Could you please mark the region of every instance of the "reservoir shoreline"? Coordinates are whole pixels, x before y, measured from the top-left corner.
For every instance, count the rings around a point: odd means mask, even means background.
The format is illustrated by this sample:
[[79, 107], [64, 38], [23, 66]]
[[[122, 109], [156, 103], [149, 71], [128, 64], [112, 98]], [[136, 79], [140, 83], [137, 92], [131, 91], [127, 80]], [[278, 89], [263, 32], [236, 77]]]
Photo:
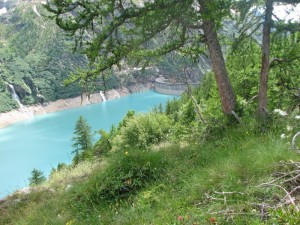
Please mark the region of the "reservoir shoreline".
[[[73, 152], [72, 142], [74, 134], [74, 126], [79, 117], [82, 116], [88, 121], [93, 131], [97, 131], [101, 129], [107, 130], [111, 129], [112, 125], [117, 126], [130, 109], [138, 113], [145, 113], [150, 111], [159, 104], [164, 104], [173, 96], [165, 95], [148, 90], [130, 94], [126, 96], [98, 104], [90, 104], [86, 106], [60, 111], [39, 116], [35, 116], [31, 119], [17, 123], [4, 129], [0, 129], [0, 175], [1, 179], [0, 188], [0, 204], [2, 199], [14, 192], [28, 186], [28, 178], [34, 168], [43, 171], [44, 175], [48, 176], [53, 168], [57, 167], [58, 163], [64, 163], [69, 164], [72, 160], [72, 150]], [[116, 97], [120, 96], [119, 92], [115, 91]], [[101, 93], [95, 93], [96, 97]], [[105, 98], [108, 98], [107, 92]]]
[[[66, 99], [61, 99], [42, 105], [40, 104], [28, 106], [24, 109], [20, 108], [4, 113], [0, 113], [0, 129], [7, 127], [17, 122], [31, 119], [33, 116], [46, 114], [63, 110], [70, 109], [92, 104], [103, 102], [101, 95], [98, 91], [97, 93], [93, 93], [89, 95], [85, 94], [84, 95]], [[123, 96], [130, 95], [128, 94], [139, 92], [146, 91], [151, 89], [151, 83], [145, 84], [139, 84], [132, 86], [128, 88], [122, 88], [109, 90], [104, 93], [106, 100], [110, 100], [119, 98]]]

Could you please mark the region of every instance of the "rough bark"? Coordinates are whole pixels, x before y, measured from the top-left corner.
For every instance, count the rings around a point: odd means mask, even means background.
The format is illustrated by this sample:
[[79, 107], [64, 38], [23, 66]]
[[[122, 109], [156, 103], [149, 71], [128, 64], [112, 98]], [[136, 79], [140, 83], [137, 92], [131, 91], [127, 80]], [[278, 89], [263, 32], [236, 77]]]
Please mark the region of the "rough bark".
[[216, 30], [216, 26], [215, 22], [211, 19], [209, 15], [210, 13], [206, 3], [210, 2], [206, 0], [198, 0], [200, 7], [200, 12], [203, 18], [202, 25], [204, 34], [208, 48], [213, 71], [215, 75], [216, 80], [219, 93], [221, 99], [222, 109], [225, 114], [231, 115], [235, 108], [236, 102], [236, 98], [233, 91], [232, 87], [230, 83], [223, 55]]
[[260, 77], [259, 90], [258, 97], [259, 101], [258, 108], [258, 114], [259, 116], [263, 116], [266, 114], [267, 110], [267, 100], [268, 82], [268, 78], [270, 62], [270, 36], [272, 23], [273, 1], [275, 0], [267, 0], [266, 3], [265, 20], [263, 26], [263, 32], [262, 51], [261, 68]]
[[[219, 42], [216, 30], [216, 27], [214, 22], [208, 19], [203, 19], [203, 30], [206, 41], [208, 48], [213, 72], [214, 72], [221, 101], [223, 112], [226, 114], [231, 115], [235, 108], [236, 102], [236, 98], [229, 80], [228, 74], [226, 68], [224, 59], [223, 54], [221, 50], [221, 46]], [[202, 3], [206, 1], [201, 1]]]

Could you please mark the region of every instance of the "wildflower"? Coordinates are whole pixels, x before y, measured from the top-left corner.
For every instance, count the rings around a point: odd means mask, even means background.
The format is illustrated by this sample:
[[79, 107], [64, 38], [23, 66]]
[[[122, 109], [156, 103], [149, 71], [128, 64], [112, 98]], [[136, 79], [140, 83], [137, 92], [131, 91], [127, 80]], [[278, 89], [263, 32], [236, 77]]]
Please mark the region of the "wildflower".
[[216, 224], [216, 220], [217, 221], [215, 217], [211, 217], [209, 220], [209, 222], [214, 224], [215, 222]]
[[279, 109], [275, 109], [274, 112], [277, 113], [282, 116], [287, 116], [287, 112]]
[[285, 134], [281, 134], [280, 137], [281, 139], [285, 139], [286, 137], [286, 135]]
[[296, 115], [298, 116], [295, 116], [295, 119], [300, 119], [300, 115]]
[[177, 220], [179, 221], [183, 221], [183, 216], [178, 216]]
[[125, 153], [125, 155], [128, 155], [129, 154], [127, 150]]
[[292, 127], [291, 126], [287, 126], [287, 131], [291, 131], [292, 129]]

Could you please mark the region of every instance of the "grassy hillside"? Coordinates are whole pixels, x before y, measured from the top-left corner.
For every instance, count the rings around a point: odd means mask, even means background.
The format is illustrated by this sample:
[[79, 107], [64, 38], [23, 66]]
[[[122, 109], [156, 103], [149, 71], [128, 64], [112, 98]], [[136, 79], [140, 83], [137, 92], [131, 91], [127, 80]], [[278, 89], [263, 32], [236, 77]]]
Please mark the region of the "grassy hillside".
[[[221, 109], [219, 96], [213, 74], [207, 73], [202, 82], [202, 87], [168, 103], [165, 107], [157, 106], [151, 113], [138, 115], [130, 111], [117, 127], [112, 127], [110, 131], [99, 130], [100, 138], [92, 147], [83, 148], [88, 128], [76, 131], [79, 150], [71, 165], [59, 165], [45, 182], [14, 194], [0, 202], [0, 224], [79, 224], [138, 224], [296, 224], [300, 224], [299, 199], [300, 156], [291, 149], [291, 140], [294, 134], [300, 131], [298, 83], [298, 63], [274, 67], [270, 73], [268, 112], [264, 118], [256, 118], [260, 60], [260, 45], [251, 41], [245, 40], [238, 45], [239, 50], [228, 55], [227, 66], [237, 98], [236, 112], [242, 121], [238, 123], [236, 118], [224, 115]], [[17, 22], [18, 26], [11, 26], [12, 32], [5, 28], [5, 34], [15, 40], [15, 44], [3, 49], [5, 62], [0, 65], [5, 77], [0, 85], [6, 96], [5, 82], [11, 82], [29, 92], [30, 80], [37, 86], [40, 93], [47, 99], [62, 97], [76, 92], [78, 87], [73, 86], [74, 90], [60, 88], [56, 74], [74, 69], [72, 62], [64, 59], [66, 57], [62, 43], [69, 45], [70, 41], [67, 37], [60, 39], [53, 38], [54, 42], [42, 42], [42, 46], [53, 45], [37, 56], [30, 55], [34, 49], [30, 43], [26, 44], [27, 39], [14, 34], [14, 29], [27, 30], [25, 25]], [[160, 67], [165, 68], [166, 75], [177, 73], [183, 75], [190, 72], [197, 74], [199, 68], [184, 68], [181, 58], [170, 55], [160, 62]], [[293, 41], [283, 37], [273, 46], [278, 54], [288, 48], [298, 50], [298, 33]], [[46, 60], [48, 55], [54, 58], [60, 67]], [[25, 95], [22, 101], [29, 102], [35, 101]], [[49, 35], [56, 35], [61, 38], [58, 32], [49, 31]], [[72, 56], [77, 63], [81, 63], [76, 54]], [[129, 84], [134, 75], [125, 78]], [[13, 54], [26, 60], [14, 59]], [[11, 21], [20, 21], [13, 16]], [[28, 67], [29, 62], [37, 67]], [[39, 70], [44, 66], [50, 70]], [[57, 88], [53, 93], [52, 84]], [[39, 24], [30, 24], [33, 28]], [[40, 72], [34, 74], [35, 69]], [[299, 139], [296, 145], [300, 146]]]
[[[125, 144], [93, 160], [84, 160], [76, 165], [67, 166], [54, 170], [48, 181], [41, 185], [32, 187], [32, 192], [28, 194], [15, 194], [0, 204], [0, 224], [177, 224], [282, 224], [287, 221], [291, 224], [300, 224], [300, 215], [286, 196], [284, 189], [290, 191], [298, 185], [298, 164], [291, 163], [300, 160], [300, 156], [290, 149], [289, 139], [280, 139], [280, 133], [276, 132], [274, 128], [265, 133], [256, 132], [253, 126], [241, 125], [227, 127], [223, 132], [219, 131], [209, 138], [201, 141], [193, 139], [189, 143], [181, 141], [177, 143], [165, 141], [147, 148], [135, 148]], [[131, 121], [128, 116], [125, 128], [129, 133]], [[116, 135], [114, 139], [125, 139], [124, 127], [121, 136]], [[298, 192], [291, 195], [298, 204]], [[284, 172], [294, 176], [280, 177]], [[271, 185], [260, 185], [275, 180]], [[295, 177], [294, 182], [288, 181], [291, 177]]]

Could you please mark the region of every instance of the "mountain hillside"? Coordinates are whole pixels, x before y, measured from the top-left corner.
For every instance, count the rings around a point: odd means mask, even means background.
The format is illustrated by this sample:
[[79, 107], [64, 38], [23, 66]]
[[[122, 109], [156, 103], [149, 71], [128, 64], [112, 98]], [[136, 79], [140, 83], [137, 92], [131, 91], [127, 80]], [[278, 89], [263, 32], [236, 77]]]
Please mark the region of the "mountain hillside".
[[81, 89], [76, 85], [71, 85], [68, 87], [63, 87], [63, 81], [75, 68], [84, 66], [88, 63], [84, 56], [72, 52], [71, 45], [72, 40], [64, 35], [54, 24], [54, 22], [42, 16], [46, 13], [39, 1], [16, 1], [12, 0], [6, 1], [0, 0], [0, 12], [1, 10], [0, 23], [0, 97], [1, 105], [0, 112], [7, 111], [18, 106], [17, 102], [13, 98], [12, 91], [10, 87], [14, 87], [16, 93], [20, 100], [23, 104], [42, 103], [46, 101], [52, 101], [57, 99], [70, 97], [75, 95], [79, 95]]
[[[27, 105], [39, 103], [42, 104], [49, 101], [77, 96], [86, 88], [78, 84], [64, 85], [64, 80], [73, 72], [80, 68], [84, 68], [88, 65], [88, 61], [86, 57], [78, 51], [74, 52], [74, 39], [68, 36], [54, 24], [56, 23], [47, 17], [48, 14], [42, 5], [43, 1], [39, 0], [28, 0], [24, 1], [16, 0], [0, 0], [0, 113], [12, 110], [19, 107], [17, 97], [21, 104]], [[106, 77], [105, 86], [102, 79], [96, 80], [92, 91], [96, 91], [147, 82], [158, 76], [158, 73], [168, 77], [179, 77], [178, 60], [171, 56], [161, 59], [156, 62], [156, 67], [150, 67], [150, 70], [142, 70], [134, 65], [128, 65], [124, 62], [121, 68], [116, 68], [116, 72], [112, 72], [113, 76]], [[198, 80], [202, 73], [203, 68], [207, 69], [207, 60], [204, 56], [202, 60], [202, 66], [195, 65], [189, 67], [194, 67], [191, 73], [193, 80]]]

